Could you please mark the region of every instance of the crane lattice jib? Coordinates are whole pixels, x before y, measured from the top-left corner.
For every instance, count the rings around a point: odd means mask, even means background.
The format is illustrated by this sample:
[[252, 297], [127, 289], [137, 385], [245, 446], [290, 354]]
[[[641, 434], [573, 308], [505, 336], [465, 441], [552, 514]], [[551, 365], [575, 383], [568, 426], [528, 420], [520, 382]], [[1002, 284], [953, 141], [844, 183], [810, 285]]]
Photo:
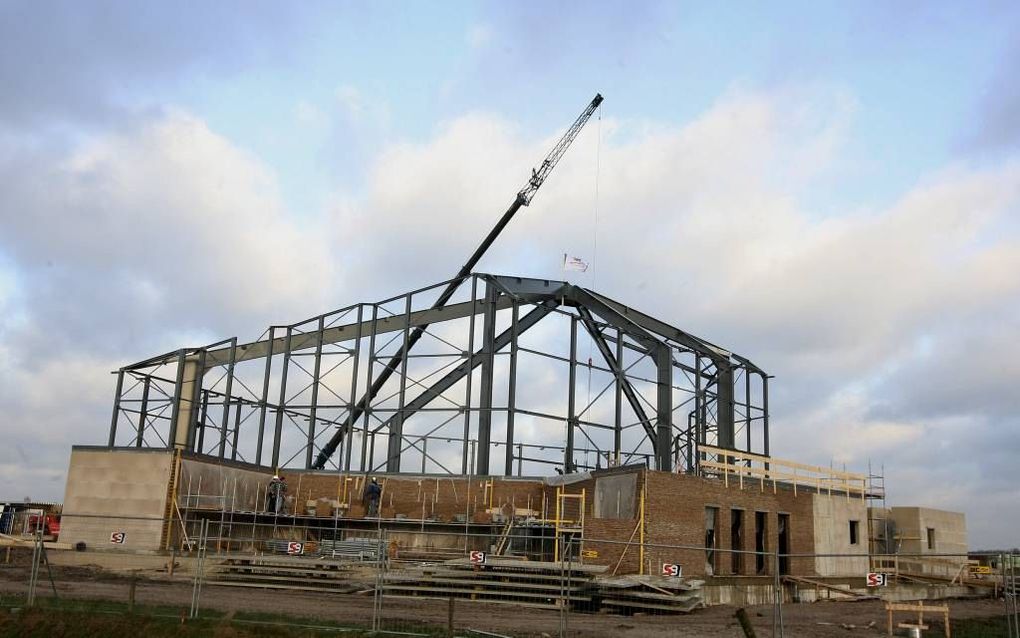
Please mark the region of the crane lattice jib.
[[585, 110], [568, 129], [537, 169], [533, 169], [531, 178], [522, 190], [518, 192], [518, 197], [523, 205], [527, 206], [543, 183], [603, 100], [602, 94], [597, 94]]

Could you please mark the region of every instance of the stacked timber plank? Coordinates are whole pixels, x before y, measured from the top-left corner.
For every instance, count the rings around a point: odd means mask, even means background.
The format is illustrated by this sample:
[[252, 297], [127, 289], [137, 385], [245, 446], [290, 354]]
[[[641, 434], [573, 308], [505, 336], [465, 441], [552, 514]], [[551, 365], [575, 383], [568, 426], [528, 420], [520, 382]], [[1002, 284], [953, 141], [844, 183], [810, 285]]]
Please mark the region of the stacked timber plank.
[[584, 565], [577, 563], [539, 562], [489, 558], [484, 565], [476, 565], [462, 558], [431, 565], [389, 570], [383, 581], [384, 595], [411, 597], [460, 598], [495, 603], [505, 603], [544, 608], [559, 608], [562, 600], [573, 606], [588, 607], [591, 603], [595, 576], [605, 571], [607, 567]]
[[654, 576], [627, 575], [597, 579], [599, 609], [613, 613], [631, 614], [636, 613], [688, 613], [704, 605], [700, 589], [704, 581]]
[[240, 587], [316, 591], [347, 593], [371, 588], [375, 575], [375, 568], [358, 562], [295, 557], [269, 556], [236, 556], [223, 559], [211, 567], [206, 580], [208, 584]]

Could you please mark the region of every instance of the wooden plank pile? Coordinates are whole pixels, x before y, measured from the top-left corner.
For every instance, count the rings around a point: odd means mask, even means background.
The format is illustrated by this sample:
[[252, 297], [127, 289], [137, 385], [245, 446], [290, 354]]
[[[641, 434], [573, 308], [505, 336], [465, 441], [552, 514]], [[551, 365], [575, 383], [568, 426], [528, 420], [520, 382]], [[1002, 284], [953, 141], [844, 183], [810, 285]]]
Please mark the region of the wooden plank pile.
[[406, 597], [459, 598], [495, 603], [506, 603], [533, 607], [557, 609], [564, 600], [571, 606], [589, 607], [593, 598], [595, 576], [605, 571], [606, 567], [569, 563], [526, 561], [489, 558], [484, 565], [475, 565], [464, 557], [439, 563], [389, 571], [383, 579], [383, 594]]
[[704, 605], [701, 590], [704, 581], [656, 576], [627, 575], [599, 578], [596, 582], [598, 589], [598, 608], [602, 611], [625, 614], [644, 613], [688, 613]]
[[268, 556], [237, 556], [224, 559], [210, 567], [206, 584], [241, 587], [350, 593], [372, 588], [376, 570], [374, 566], [358, 562], [296, 557]]

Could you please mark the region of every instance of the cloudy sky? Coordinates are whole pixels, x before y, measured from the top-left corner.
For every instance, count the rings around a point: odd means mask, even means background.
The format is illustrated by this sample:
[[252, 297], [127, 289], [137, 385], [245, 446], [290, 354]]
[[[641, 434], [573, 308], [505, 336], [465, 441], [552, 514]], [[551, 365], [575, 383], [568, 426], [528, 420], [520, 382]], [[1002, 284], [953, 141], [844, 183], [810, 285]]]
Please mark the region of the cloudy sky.
[[150, 355], [231, 335], [254, 339], [270, 323], [286, 323], [358, 301], [375, 300], [452, 275], [569, 121], [598, 90], [607, 101], [552, 177], [479, 267], [481, 271], [559, 278], [563, 251], [595, 261], [595, 277], [580, 282], [746, 355], [772, 373], [773, 453], [815, 464], [884, 465], [891, 504], [924, 504], [967, 512], [973, 546], [1017, 545], [1020, 524], [1020, 216], [1020, 6], [1014, 2], [942, 3], [662, 3], [338, 3], [218, 2], [214, 3], [0, 2], [0, 498], [61, 499], [70, 444], [105, 442], [114, 385], [110, 371]]

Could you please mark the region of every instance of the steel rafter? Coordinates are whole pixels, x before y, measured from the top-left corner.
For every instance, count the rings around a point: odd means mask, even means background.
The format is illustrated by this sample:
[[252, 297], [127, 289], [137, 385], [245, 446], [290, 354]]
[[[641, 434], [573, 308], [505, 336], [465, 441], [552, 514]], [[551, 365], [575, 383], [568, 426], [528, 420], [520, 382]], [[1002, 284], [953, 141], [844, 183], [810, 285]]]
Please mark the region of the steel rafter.
[[[434, 301], [450, 282], [442, 282], [374, 303], [361, 303], [292, 324], [271, 326], [259, 340], [243, 343], [234, 338], [170, 353], [119, 369], [108, 444], [115, 446], [180, 448], [208, 456], [245, 460], [271, 468], [295, 460], [310, 468], [325, 452], [333, 467], [344, 471], [431, 472], [511, 475], [553, 464], [569, 472], [642, 459], [661, 470], [699, 471], [702, 444], [768, 454], [768, 376], [749, 360], [595, 292], [561, 281], [474, 273], [442, 309]], [[394, 372], [362, 406], [364, 390], [398, 354], [400, 359]], [[578, 355], [589, 339], [601, 361], [582, 361]], [[411, 353], [409, 341], [418, 329], [424, 338]], [[588, 401], [583, 396], [585, 375], [588, 379]]]

